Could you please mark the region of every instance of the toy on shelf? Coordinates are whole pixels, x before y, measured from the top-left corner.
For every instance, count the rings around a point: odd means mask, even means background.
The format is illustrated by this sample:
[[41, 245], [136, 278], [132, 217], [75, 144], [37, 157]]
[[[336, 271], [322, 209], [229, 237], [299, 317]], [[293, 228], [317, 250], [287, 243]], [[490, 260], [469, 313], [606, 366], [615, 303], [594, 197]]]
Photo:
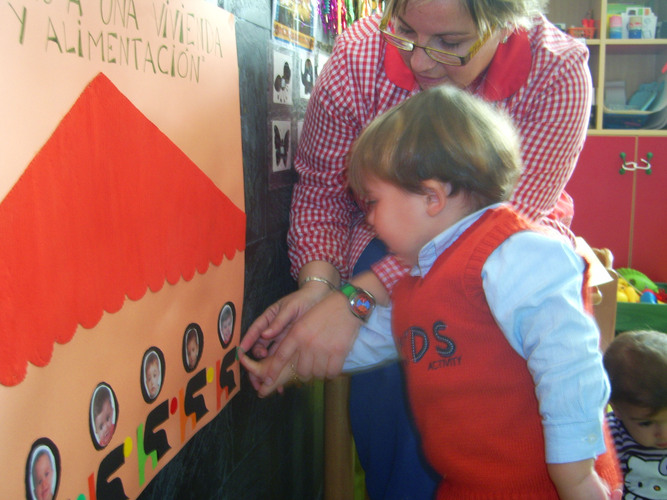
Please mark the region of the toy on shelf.
[[582, 26], [578, 27], [571, 27], [567, 30], [570, 35], [576, 38], [580, 38], [591, 39], [595, 37], [596, 32], [595, 21], [593, 18], [592, 10], [586, 13], [586, 18], [582, 19]]
[[619, 276], [618, 284], [617, 297], [617, 302], [625, 302], [636, 303], [640, 302], [640, 295], [638, 291], [625, 279], [621, 276]]
[[579, 38], [590, 39], [594, 38], [596, 29], [593, 25], [593, 27], [589, 27], [583, 26], [585, 27], [569, 27], [567, 31], [569, 35], [575, 38]]
[[666, 302], [667, 294], [664, 289], [660, 289], [660, 287], [644, 274], [637, 270], [629, 268], [620, 268], [615, 270], [619, 276], [617, 295], [618, 302], [622, 302], [652, 304], [662, 304]]
[[658, 286], [647, 276], [643, 273], [637, 270], [629, 268], [616, 268], [617, 273], [631, 284], [635, 289], [642, 290], [648, 289], [656, 293], [658, 292]]
[[666, 293], [667, 283], [655, 283], [643, 273], [631, 268], [620, 268], [615, 270], [619, 278], [617, 290], [617, 304], [615, 328], [616, 332], [647, 329], [654, 330], [667, 333], [667, 291]]
[[657, 304], [658, 302], [656, 293], [649, 289], [645, 289], [642, 293], [640, 297], [640, 303]]

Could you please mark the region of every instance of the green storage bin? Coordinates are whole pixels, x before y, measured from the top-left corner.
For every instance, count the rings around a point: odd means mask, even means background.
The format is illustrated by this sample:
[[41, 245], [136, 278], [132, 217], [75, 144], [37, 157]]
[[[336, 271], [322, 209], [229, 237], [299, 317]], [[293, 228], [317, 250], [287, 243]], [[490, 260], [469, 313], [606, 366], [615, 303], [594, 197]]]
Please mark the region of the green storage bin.
[[619, 302], [617, 305], [616, 324], [615, 328], [617, 332], [622, 332], [630, 330], [656, 330], [667, 334], [667, 304], [653, 304], [629, 303]]
[[[635, 303], [618, 302], [617, 307], [615, 331], [622, 332], [630, 330], [645, 330], [649, 329], [667, 333], [667, 304], [657, 304]], [[663, 283], [656, 283], [660, 289], [667, 289], [667, 284]]]

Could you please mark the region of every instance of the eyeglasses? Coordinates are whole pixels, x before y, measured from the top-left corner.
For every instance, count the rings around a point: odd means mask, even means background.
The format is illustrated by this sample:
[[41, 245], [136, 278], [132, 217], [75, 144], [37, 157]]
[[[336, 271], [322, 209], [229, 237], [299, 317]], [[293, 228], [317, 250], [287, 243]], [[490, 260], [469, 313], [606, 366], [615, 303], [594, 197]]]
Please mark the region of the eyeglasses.
[[431, 47], [420, 45], [396, 35], [387, 30], [388, 19], [382, 19], [379, 30], [387, 42], [402, 51], [413, 52], [416, 47], [422, 48], [429, 57], [435, 61], [447, 65], [458, 66], [462, 66], [468, 63], [473, 56], [479, 51], [489, 38], [491, 34], [491, 30], [489, 30], [480, 38], [475, 42], [466, 55], [462, 56]]

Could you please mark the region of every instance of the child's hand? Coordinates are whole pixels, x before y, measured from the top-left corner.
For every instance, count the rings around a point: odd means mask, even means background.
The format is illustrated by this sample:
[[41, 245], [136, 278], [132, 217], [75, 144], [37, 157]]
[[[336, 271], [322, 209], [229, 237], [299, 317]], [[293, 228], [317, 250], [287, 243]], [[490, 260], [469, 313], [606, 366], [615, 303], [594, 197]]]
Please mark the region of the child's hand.
[[[265, 397], [276, 391], [282, 394], [284, 386], [301, 381], [296, 372], [295, 366], [298, 359], [298, 355], [297, 355], [288, 363], [287, 363], [273, 384], [268, 386], [262, 385], [257, 394], [261, 397]], [[241, 363], [251, 375], [262, 382], [265, 380], [269, 362], [271, 358], [266, 358], [260, 361], [256, 361], [247, 356], [241, 347], [237, 348], [238, 357]]]
[[593, 460], [582, 460], [584, 461], [559, 464], [547, 464], [549, 474], [557, 489], [561, 500], [621, 500], [622, 494], [622, 489], [615, 490], [611, 491], [607, 484], [603, 481], [593, 469]]

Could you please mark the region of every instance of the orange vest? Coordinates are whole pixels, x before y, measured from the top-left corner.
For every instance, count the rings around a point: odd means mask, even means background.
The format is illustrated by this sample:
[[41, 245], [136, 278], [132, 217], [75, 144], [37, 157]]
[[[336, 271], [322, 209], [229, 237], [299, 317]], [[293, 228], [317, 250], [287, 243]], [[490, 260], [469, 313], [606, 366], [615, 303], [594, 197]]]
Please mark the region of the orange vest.
[[[397, 284], [393, 293], [393, 329], [396, 342], [403, 357], [409, 398], [427, 459], [444, 478], [438, 489], [438, 498], [455, 499], [494, 499], [499, 498], [557, 500], [558, 496], [546, 468], [543, 432], [534, 385], [525, 360], [514, 351], [497, 325], [488, 307], [482, 285], [481, 270], [488, 257], [510, 234], [533, 227], [508, 207], [503, 207], [487, 212], [441, 255], [425, 278], [407, 276]], [[605, 470], [600, 472], [612, 485], [621, 483], [616, 457], [605, 457]]]

